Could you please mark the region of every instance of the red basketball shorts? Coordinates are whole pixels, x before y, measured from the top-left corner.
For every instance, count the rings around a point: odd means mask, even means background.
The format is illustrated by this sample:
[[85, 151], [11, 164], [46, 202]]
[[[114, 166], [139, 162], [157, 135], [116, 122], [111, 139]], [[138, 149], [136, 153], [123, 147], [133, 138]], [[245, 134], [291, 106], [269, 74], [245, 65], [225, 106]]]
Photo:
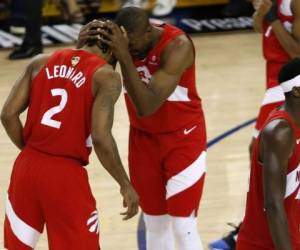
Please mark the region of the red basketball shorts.
[[131, 180], [135, 188], [139, 195], [141, 208], [146, 213], [150, 215], [159, 215], [168, 214], [174, 216], [180, 216], [184, 217], [189, 216], [194, 212], [197, 212], [202, 192], [206, 169], [206, 139], [205, 124], [203, 119], [203, 122], [191, 124], [182, 129], [175, 132], [162, 134], [151, 134], [131, 127], [129, 139], [129, 168]]
[[282, 63], [278, 63], [270, 62], [267, 61], [266, 66], [266, 90], [264, 98], [260, 108], [255, 127], [255, 132], [254, 130], [253, 136], [256, 138], [260, 130], [268, 116], [270, 112], [279, 106], [283, 104], [285, 98], [284, 95], [283, 91], [281, 87], [278, 83], [278, 75], [283, 65]]
[[10, 184], [6, 201], [6, 215], [4, 227], [4, 240], [5, 248], [12, 250], [34, 249], [40, 235], [43, 231], [44, 225], [46, 225], [50, 250], [99, 250], [99, 233], [98, 214], [96, 208], [96, 202], [92, 195], [88, 180], [86, 169], [81, 166], [76, 160], [53, 156], [39, 152], [33, 149], [26, 147], [19, 155], [14, 164]]

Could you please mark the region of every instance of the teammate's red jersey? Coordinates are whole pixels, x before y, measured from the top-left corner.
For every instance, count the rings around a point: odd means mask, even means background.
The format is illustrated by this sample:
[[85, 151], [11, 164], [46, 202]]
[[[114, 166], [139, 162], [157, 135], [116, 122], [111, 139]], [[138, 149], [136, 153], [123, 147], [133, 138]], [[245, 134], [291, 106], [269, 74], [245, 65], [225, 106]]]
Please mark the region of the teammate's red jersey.
[[85, 166], [88, 162], [88, 157], [91, 151], [91, 112], [93, 100], [92, 91], [92, 78], [95, 71], [107, 62], [95, 55], [83, 50], [64, 49], [56, 52], [51, 56], [46, 64], [32, 81], [30, 93], [30, 100], [26, 123], [23, 132], [26, 144], [38, 150], [49, 154], [77, 159]]
[[[258, 115], [253, 136], [256, 137], [258, 133], [261, 129], [270, 112], [282, 104], [285, 98], [283, 92], [281, 88], [278, 84], [278, 76], [279, 72], [283, 65], [291, 59], [288, 54], [280, 44], [270, 24], [266, 22], [264, 23], [263, 42], [263, 53], [266, 60], [266, 88], [267, 90], [260, 109], [259, 115]], [[293, 14], [291, 10], [291, 0], [277, 0], [277, 6], [278, 4], [277, 12], [279, 19], [287, 31], [291, 32], [292, 28], [292, 24], [294, 19]]]
[[[284, 63], [290, 60], [290, 57], [280, 44], [270, 24], [266, 22], [265, 22], [264, 26], [263, 41], [263, 50], [264, 56], [267, 61], [270, 61], [280, 63]], [[277, 0], [278, 8], [277, 12], [279, 19], [288, 32], [291, 32], [292, 28], [292, 24], [294, 19], [291, 9], [291, 0]]]
[[[127, 94], [125, 96], [131, 126], [138, 129], [153, 133], [162, 133], [174, 131], [182, 128], [188, 124], [204, 118], [201, 106], [201, 100], [197, 94], [195, 82], [195, 62], [194, 64], [184, 72], [175, 90], [155, 113], [147, 117], [141, 118], [137, 116], [136, 111]], [[153, 74], [160, 68], [161, 62], [161, 54], [165, 47], [178, 36], [184, 34], [183, 31], [169, 24], [164, 24], [160, 27], [164, 29], [160, 39], [156, 46], [148, 53], [147, 57], [142, 60], [134, 58], [134, 63], [142, 81], [144, 84], [148, 84]]]
[[[245, 215], [238, 238], [237, 249], [242, 250], [258, 249], [275, 250], [268, 225], [266, 214], [264, 207], [263, 187], [262, 170], [263, 166], [259, 161], [259, 148], [260, 134], [254, 144], [251, 162], [250, 187], [247, 196], [247, 202]], [[299, 229], [300, 223], [300, 144], [300, 129], [289, 115], [289, 114], [283, 111], [274, 110], [267, 119], [263, 127], [264, 127], [273, 120], [278, 119], [284, 119], [288, 121], [294, 132], [296, 139], [295, 147], [293, 152], [289, 159], [286, 180], [286, 191], [284, 201], [285, 210], [288, 218], [288, 223], [291, 242], [292, 242], [293, 250], [300, 250], [300, 233]]]

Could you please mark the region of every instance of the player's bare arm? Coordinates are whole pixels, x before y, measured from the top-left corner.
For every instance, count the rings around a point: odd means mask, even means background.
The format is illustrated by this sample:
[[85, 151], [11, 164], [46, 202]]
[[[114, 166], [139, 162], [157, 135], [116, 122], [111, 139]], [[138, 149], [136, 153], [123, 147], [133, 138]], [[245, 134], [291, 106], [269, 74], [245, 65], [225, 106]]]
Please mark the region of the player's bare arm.
[[20, 114], [25, 111], [29, 104], [29, 96], [31, 80], [36, 75], [47, 60], [49, 55], [39, 55], [32, 60], [27, 66], [18, 79], [14, 85], [3, 107], [1, 113], [1, 120], [4, 127], [8, 135], [12, 141], [19, 149], [23, 148], [25, 144], [22, 133], [23, 125], [20, 119]]
[[119, 74], [113, 71], [112, 67], [107, 65], [100, 69], [94, 74], [93, 87], [94, 102], [92, 112], [92, 139], [95, 151], [99, 159], [103, 166], [118, 183], [121, 189], [121, 193], [124, 199], [124, 206], [127, 207], [127, 211], [122, 213], [125, 221], [138, 213], [138, 197], [135, 191], [132, 187], [122, 164], [116, 144], [112, 134], [112, 130], [114, 114], [114, 106], [121, 92], [121, 82]]
[[292, 32], [290, 33], [285, 29], [281, 21], [278, 19], [271, 23], [272, 27], [277, 38], [281, 45], [284, 49], [290, 56], [291, 58], [295, 58], [300, 56], [300, 0], [292, 0], [291, 3], [291, 7], [294, 18], [294, 20], [292, 26]]
[[128, 49], [128, 40], [126, 37], [125, 30], [121, 31], [119, 27], [111, 22], [105, 22], [108, 23], [108, 28], [112, 30], [112, 34], [103, 31], [102, 34], [109, 38], [105, 41], [110, 45], [115, 56], [118, 60], [120, 64], [125, 87], [137, 111], [138, 115], [142, 116], [146, 116], [150, 115], [157, 110], [172, 93], [175, 89], [184, 71], [192, 65], [194, 58], [194, 54], [193, 47], [189, 39], [184, 35], [178, 37], [164, 49], [161, 60], [161, 68], [155, 72], [149, 83], [145, 84], [140, 78]]
[[256, 31], [261, 33], [263, 30], [263, 25], [266, 14], [268, 13], [272, 6], [272, 1], [270, 0], [257, 0], [252, 2], [255, 10], [254, 15], [253, 13], [254, 28]]
[[262, 138], [260, 144], [260, 159], [263, 165], [263, 178], [264, 200], [264, 205], [273, 242], [277, 250], [292, 250], [289, 233], [287, 216], [285, 211], [284, 202], [286, 187], [286, 178], [288, 162], [289, 158], [293, 151], [295, 144], [295, 137], [291, 128], [287, 121], [283, 120], [274, 120], [267, 125], [262, 132]]

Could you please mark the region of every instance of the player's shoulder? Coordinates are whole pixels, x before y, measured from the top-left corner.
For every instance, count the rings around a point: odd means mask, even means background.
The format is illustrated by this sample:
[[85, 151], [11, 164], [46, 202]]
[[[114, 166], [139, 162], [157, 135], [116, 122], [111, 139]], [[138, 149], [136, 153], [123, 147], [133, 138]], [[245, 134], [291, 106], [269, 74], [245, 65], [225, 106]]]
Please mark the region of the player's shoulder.
[[171, 41], [169, 43], [163, 50], [161, 55], [161, 59], [162, 65], [169, 66], [178, 66], [187, 68], [191, 66], [192, 65], [194, 61], [195, 53], [194, 48], [192, 43], [186, 35], [182, 34], [182, 35], [177, 36]]
[[121, 91], [121, 86], [122, 88], [120, 74], [114, 70], [112, 66], [108, 64], [106, 64], [100, 68], [96, 70], [93, 76], [93, 87], [94, 93], [98, 92], [97, 90], [101, 88], [102, 89], [114, 89], [117, 91]]
[[51, 56], [51, 54], [40, 54], [38, 55], [37, 55], [31, 59], [32, 60], [28, 63], [30, 64], [37, 67], [38, 66], [42, 64], [48, 63], [47, 62]]
[[267, 141], [271, 143], [276, 143], [289, 142], [293, 140], [294, 138], [294, 132], [292, 127], [290, 123], [285, 119], [275, 119], [266, 124], [266, 125], [262, 130], [261, 135], [264, 141]]
[[188, 38], [186, 34], [183, 34], [176, 36], [172, 41], [171, 40], [167, 46], [166, 45], [165, 52], [171, 51], [175, 51], [174, 52], [179, 50], [182, 51], [189, 52], [193, 51], [193, 46], [192, 41]]
[[121, 81], [120, 74], [114, 70], [114, 69], [110, 64], [106, 64], [104, 65], [95, 71], [94, 75], [94, 79], [100, 81], [98, 80], [103, 80], [105, 79], [113, 81]]
[[33, 77], [45, 66], [49, 59], [51, 55], [52, 54], [42, 54], [44, 53], [37, 55], [31, 59], [28, 65], [27, 64], [27, 69], [32, 72]]

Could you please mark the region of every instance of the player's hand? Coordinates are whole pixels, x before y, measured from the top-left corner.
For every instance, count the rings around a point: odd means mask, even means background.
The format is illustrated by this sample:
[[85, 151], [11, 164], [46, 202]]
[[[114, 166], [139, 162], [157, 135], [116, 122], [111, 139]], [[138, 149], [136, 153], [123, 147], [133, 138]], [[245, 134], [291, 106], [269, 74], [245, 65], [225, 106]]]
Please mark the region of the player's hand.
[[258, 0], [253, 2], [254, 8], [256, 11], [258, 15], [263, 17], [267, 15], [267, 14], [270, 10], [273, 4], [271, 0]]
[[123, 216], [123, 220], [127, 220], [131, 218], [137, 214], [138, 212], [139, 200], [138, 196], [136, 192], [131, 185], [126, 185], [125, 187], [121, 187], [120, 192], [123, 197], [123, 207], [127, 208], [127, 211], [121, 213], [124, 217]]
[[104, 24], [104, 28], [105, 27], [112, 32], [111, 33], [106, 30], [102, 29], [100, 29], [101, 36], [102, 35], [99, 39], [110, 47], [114, 55], [118, 61], [126, 61], [126, 60], [130, 55], [128, 50], [129, 42], [126, 31], [122, 26], [121, 29], [118, 25], [110, 21], [106, 21]]
[[253, 0], [252, 3], [252, 5], [255, 11], [257, 11], [258, 10], [259, 4], [261, 0]]
[[90, 22], [82, 27], [79, 34], [78, 40], [76, 46], [78, 49], [83, 47], [87, 40], [92, 39], [98, 39], [100, 38], [100, 34], [99, 29], [103, 27], [103, 23], [105, 22], [98, 20], [92, 20], [94, 21]]

